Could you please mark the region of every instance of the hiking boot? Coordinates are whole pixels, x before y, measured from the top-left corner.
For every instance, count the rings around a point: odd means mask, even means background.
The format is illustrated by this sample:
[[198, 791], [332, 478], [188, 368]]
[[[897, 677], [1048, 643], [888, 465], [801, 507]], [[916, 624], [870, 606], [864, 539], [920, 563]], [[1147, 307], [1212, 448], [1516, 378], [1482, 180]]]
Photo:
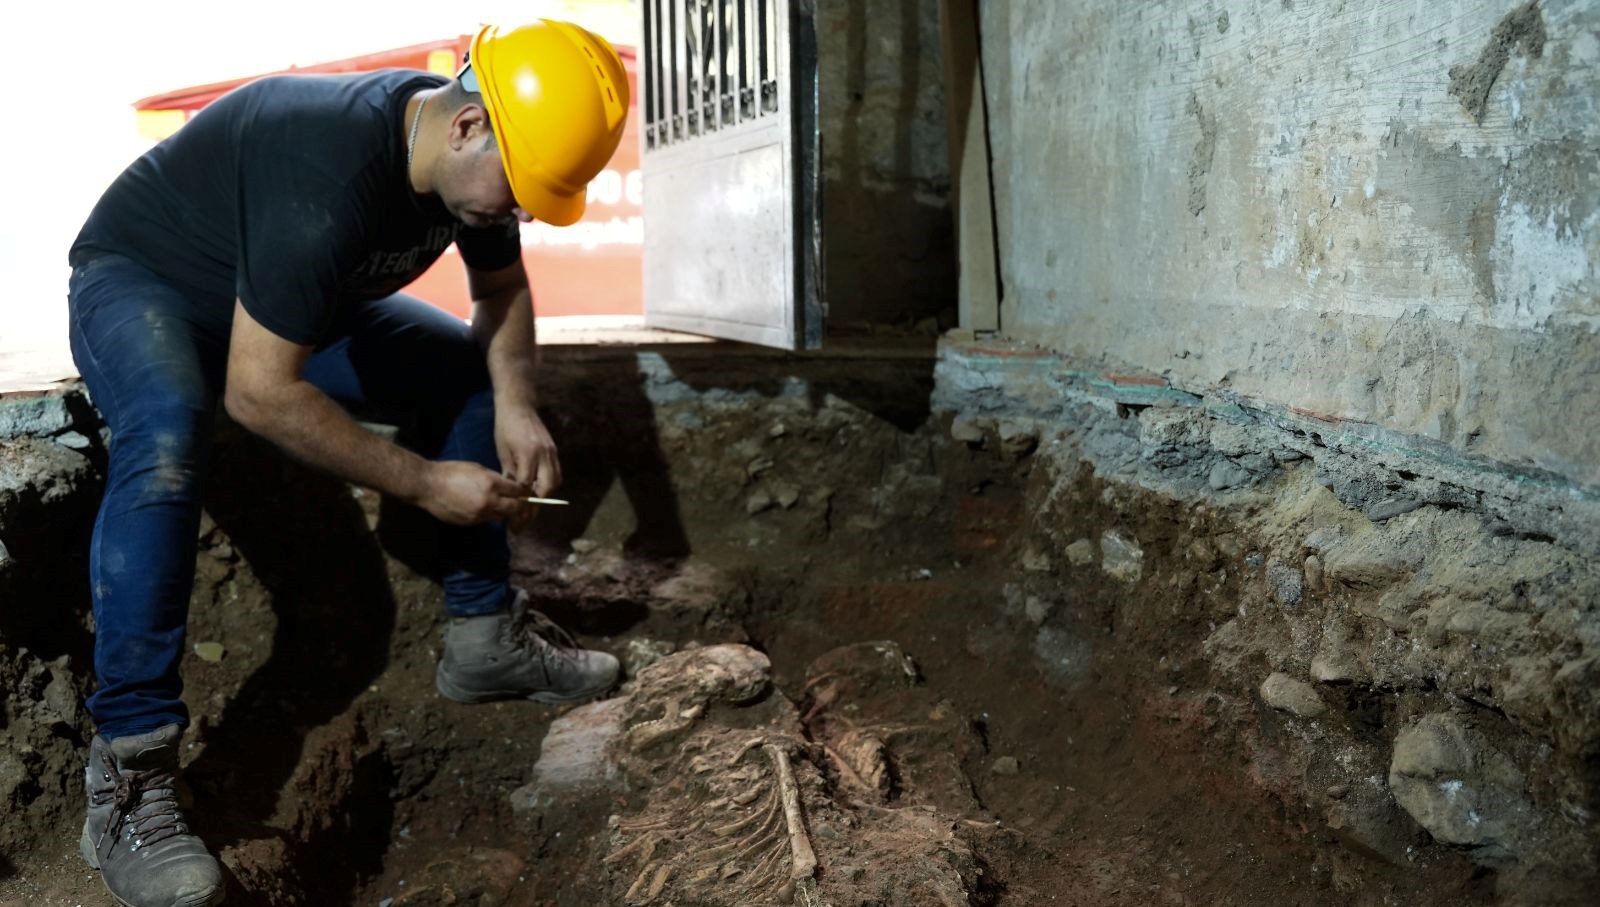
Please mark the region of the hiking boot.
[[489, 615], [452, 618], [446, 630], [444, 651], [436, 675], [436, 687], [445, 698], [464, 703], [478, 703], [501, 699], [524, 698], [552, 704], [584, 700], [608, 691], [616, 682], [621, 664], [610, 654], [581, 648], [571, 636], [529, 605], [527, 593], [518, 589], [509, 608]]
[[79, 850], [92, 867], [101, 870], [104, 885], [126, 907], [204, 907], [220, 903], [225, 893], [221, 867], [197, 836], [191, 833], [180, 809], [175, 787], [181, 727], [171, 723], [154, 731], [108, 742], [98, 734], [92, 739], [86, 777], [89, 806]]

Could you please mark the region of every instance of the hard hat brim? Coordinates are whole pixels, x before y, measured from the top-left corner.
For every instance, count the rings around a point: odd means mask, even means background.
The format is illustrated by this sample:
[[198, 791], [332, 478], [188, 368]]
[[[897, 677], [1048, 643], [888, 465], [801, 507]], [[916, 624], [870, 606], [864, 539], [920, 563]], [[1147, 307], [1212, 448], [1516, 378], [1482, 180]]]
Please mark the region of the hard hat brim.
[[586, 209], [586, 191], [572, 196], [562, 196], [547, 191], [529, 180], [529, 184], [512, 187], [519, 206], [536, 219], [557, 226], [568, 226], [581, 219]]

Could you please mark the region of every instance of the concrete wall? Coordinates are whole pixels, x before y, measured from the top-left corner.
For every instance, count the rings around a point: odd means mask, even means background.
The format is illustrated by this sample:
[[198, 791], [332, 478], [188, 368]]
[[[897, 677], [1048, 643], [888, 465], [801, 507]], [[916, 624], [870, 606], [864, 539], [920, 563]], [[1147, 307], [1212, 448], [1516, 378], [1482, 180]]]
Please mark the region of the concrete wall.
[[1581, 0], [1430, 2], [1190, 0], [1145, 3], [994, 0], [980, 5], [1003, 278], [1002, 331], [1084, 362], [1156, 373], [1197, 394], [1220, 390], [1338, 422], [1365, 423], [1594, 498], [1600, 484], [1600, 278], [1600, 4]]
[[955, 306], [948, 159], [937, 3], [927, 0], [870, 3], [866, 0], [820, 0], [816, 5], [824, 187], [825, 298], [830, 307], [830, 325], [848, 327], [853, 322], [889, 323], [935, 316]]

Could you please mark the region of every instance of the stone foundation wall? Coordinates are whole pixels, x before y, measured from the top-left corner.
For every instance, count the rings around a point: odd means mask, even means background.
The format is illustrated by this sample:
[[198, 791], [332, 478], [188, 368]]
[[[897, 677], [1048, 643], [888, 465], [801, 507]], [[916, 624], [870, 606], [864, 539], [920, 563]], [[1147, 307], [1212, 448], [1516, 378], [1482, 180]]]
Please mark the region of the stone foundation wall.
[[1226, 726], [1245, 745], [1247, 775], [1356, 850], [1403, 866], [1430, 847], [1458, 850], [1500, 873], [1502, 895], [1511, 903], [1547, 903], [1582, 891], [1596, 876], [1600, 782], [1600, 575], [1594, 556], [1594, 503], [1582, 495], [1402, 446], [1311, 417], [1177, 392], [1161, 381], [1072, 369], [1062, 358], [1017, 346], [948, 345], [940, 358], [935, 407], [952, 413], [955, 439], [997, 451], [1034, 449], [1044, 468], [1035, 479], [1011, 607], [1041, 616], [1040, 647], [1093, 639], [1096, 620], [1156, 635], [1194, 633], [1195, 651], [1146, 665], [1232, 711]]
[[89, 690], [88, 674], [91, 639], [86, 610], [88, 541], [101, 487], [104, 450], [97, 419], [80, 389], [69, 386], [52, 392], [0, 396], [0, 810], [9, 818], [0, 828], [0, 875], [40, 828], [66, 821], [81, 796], [79, 752], [92, 730], [81, 702]]

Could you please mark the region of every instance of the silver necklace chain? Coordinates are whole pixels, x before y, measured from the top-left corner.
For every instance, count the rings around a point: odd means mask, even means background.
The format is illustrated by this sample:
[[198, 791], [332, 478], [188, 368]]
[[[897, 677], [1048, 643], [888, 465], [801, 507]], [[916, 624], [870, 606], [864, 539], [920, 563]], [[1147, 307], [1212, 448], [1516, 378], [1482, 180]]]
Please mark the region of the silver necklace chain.
[[424, 96], [420, 101], [412, 122], [409, 135], [407, 149], [407, 176], [410, 180], [415, 145], [422, 112], [428, 98]]

